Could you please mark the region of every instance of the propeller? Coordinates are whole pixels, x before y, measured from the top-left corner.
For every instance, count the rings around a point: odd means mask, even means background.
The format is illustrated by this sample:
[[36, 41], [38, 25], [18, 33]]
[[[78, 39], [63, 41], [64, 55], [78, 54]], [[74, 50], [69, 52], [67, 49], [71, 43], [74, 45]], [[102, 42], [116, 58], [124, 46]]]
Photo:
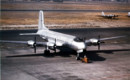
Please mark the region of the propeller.
[[34, 49], [34, 53], [36, 53], [36, 35], [34, 38], [34, 44], [33, 45]]
[[101, 43], [106, 43], [103, 41], [101, 41], [101, 38], [99, 34], [98, 39], [98, 43], [97, 41], [98, 46], [98, 50], [100, 50], [100, 47]]
[[87, 37], [83, 37], [83, 41], [85, 42], [86, 38]]
[[100, 42], [101, 44], [100, 38], [100, 34], [98, 37], [98, 50], [100, 50]]
[[55, 37], [54, 49], [54, 50], [56, 54], [56, 39]]

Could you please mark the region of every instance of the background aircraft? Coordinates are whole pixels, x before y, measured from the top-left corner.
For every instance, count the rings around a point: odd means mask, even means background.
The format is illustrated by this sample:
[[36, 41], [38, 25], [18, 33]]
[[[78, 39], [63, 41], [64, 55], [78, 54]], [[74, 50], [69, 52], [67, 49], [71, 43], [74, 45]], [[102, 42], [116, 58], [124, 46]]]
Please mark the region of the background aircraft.
[[130, 12], [128, 12], [128, 17], [130, 17]]
[[114, 14], [105, 15], [105, 14], [102, 10], [101, 16], [105, 18], [114, 19], [117, 17], [119, 16]]
[[[80, 60], [81, 56], [79, 55], [83, 54], [86, 59], [86, 54], [82, 53], [85, 51], [86, 53], [86, 48], [89, 46], [95, 45], [93, 46], [98, 46], [98, 50], [100, 50], [100, 44], [105, 42], [103, 41], [106, 40], [114, 39], [124, 37], [126, 36], [120, 36], [105, 38], [100, 38], [100, 36], [97, 37], [99, 38], [92, 38], [88, 40], [85, 40], [85, 38], [82, 39], [75, 36], [70, 35], [57, 32], [49, 30], [44, 24], [44, 18], [43, 11], [40, 11], [39, 14], [39, 18], [38, 31], [35, 33], [23, 33], [19, 35], [31, 35], [35, 36], [34, 39], [35, 40], [23, 41], [12, 41], [4, 40], [0, 40], [0, 42], [11, 43], [18, 43], [27, 44], [33, 47], [34, 47], [34, 51], [36, 54], [36, 47], [40, 45], [42, 46], [46, 46], [45, 47], [44, 53], [47, 54], [51, 53], [50, 52], [50, 50], [54, 50], [56, 54], [56, 50], [58, 46], [59, 47], [65, 46], [74, 50], [77, 52], [77, 56], [76, 59], [79, 60]], [[41, 42], [37, 42], [36, 37], [37, 36], [43, 37], [41, 38], [45, 40], [46, 41]]]

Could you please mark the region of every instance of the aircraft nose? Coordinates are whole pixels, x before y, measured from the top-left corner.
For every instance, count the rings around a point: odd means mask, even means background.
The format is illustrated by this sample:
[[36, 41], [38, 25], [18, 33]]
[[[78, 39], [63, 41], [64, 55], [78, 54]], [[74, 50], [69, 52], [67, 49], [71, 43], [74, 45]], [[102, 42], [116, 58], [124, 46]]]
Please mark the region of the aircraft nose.
[[82, 43], [84, 42], [80, 43], [78, 47], [80, 48], [78, 49], [85, 49], [86, 47], [84, 43]]

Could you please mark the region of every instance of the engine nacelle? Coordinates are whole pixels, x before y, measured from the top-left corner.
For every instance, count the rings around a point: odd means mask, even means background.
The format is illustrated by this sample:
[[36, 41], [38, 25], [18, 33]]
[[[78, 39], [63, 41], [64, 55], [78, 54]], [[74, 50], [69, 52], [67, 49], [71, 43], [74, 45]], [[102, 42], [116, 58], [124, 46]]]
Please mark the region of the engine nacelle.
[[93, 38], [89, 40], [91, 45], [96, 45], [94, 46], [98, 45], [98, 41], [99, 43], [98, 39]]
[[27, 41], [28, 46], [34, 47], [33, 46], [35, 42], [32, 40], [28, 40], [30, 41]]

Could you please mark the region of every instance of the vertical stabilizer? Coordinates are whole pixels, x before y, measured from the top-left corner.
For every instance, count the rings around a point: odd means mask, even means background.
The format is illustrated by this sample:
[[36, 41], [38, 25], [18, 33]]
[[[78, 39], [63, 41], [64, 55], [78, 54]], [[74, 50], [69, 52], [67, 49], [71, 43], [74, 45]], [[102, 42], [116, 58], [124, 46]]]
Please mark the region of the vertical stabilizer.
[[44, 15], [42, 10], [40, 10], [39, 13], [39, 19], [38, 30], [47, 30], [49, 29], [45, 27], [44, 22]]
[[102, 16], [105, 16], [105, 14], [102, 10]]

